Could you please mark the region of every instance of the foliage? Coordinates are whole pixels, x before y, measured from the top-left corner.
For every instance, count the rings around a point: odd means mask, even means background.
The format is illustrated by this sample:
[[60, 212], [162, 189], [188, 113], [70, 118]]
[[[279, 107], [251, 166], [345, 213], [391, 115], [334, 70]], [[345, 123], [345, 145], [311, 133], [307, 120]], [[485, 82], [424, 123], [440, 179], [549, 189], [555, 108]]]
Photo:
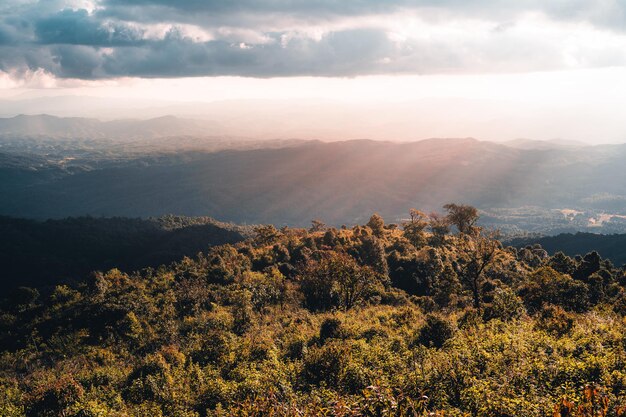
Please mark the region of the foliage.
[[453, 337], [454, 333], [454, 328], [446, 319], [436, 315], [430, 314], [426, 316], [426, 322], [419, 332], [416, 340], [419, 344], [430, 347], [441, 348], [447, 340]]
[[0, 263], [4, 266], [0, 281], [4, 288], [14, 289], [16, 285], [43, 286], [56, 284], [62, 281], [79, 282], [92, 271], [116, 268], [126, 271], [149, 267], [153, 267], [179, 260], [186, 255], [194, 255], [201, 251], [206, 251], [209, 246], [242, 241], [250, 232], [249, 228], [222, 223], [207, 217], [194, 218], [168, 215], [159, 218], [141, 219], [116, 217], [112, 218], [79, 217], [41, 222], [0, 216]]
[[[261, 227], [246, 241], [218, 246], [169, 265], [130, 274], [117, 269], [91, 274], [73, 285], [58, 284], [53, 289], [16, 287], [0, 302], [0, 415], [10, 417], [45, 416], [345, 416], [546, 416], [615, 417], [624, 415], [626, 379], [622, 358], [626, 357], [626, 294], [624, 272], [594, 253], [575, 259], [562, 254], [548, 257], [541, 247], [509, 248], [473, 224], [473, 215], [462, 220], [414, 212], [401, 230], [374, 219], [369, 226], [337, 229], [319, 224], [311, 230]], [[448, 226], [455, 223], [459, 234], [449, 235]]]

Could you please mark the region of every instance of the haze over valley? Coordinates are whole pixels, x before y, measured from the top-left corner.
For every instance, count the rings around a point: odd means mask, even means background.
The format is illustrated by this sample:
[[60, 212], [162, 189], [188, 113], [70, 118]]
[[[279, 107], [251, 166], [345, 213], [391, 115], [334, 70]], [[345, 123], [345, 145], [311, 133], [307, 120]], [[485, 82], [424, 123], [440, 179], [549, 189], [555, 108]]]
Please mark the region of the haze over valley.
[[485, 219], [505, 231], [552, 233], [585, 230], [616, 232], [624, 231], [624, 202], [626, 198], [626, 174], [622, 168], [626, 145], [587, 145], [573, 142], [519, 140], [497, 143], [472, 139], [434, 139], [410, 142], [359, 140], [327, 142], [294, 139], [270, 140], [205, 135], [213, 129], [209, 123], [170, 116], [146, 120], [117, 120], [102, 122], [96, 119], [68, 118], [40, 115], [0, 119], [0, 140], [3, 200], [0, 204], [0, 214], [43, 219], [82, 215], [146, 217], [175, 213], [190, 216], [209, 215], [222, 220], [240, 223], [271, 223], [279, 225], [305, 226], [318, 217], [333, 225], [358, 223], [376, 211], [391, 221], [399, 222], [406, 217], [407, 206], [435, 210], [447, 202], [459, 199], [485, 211]]

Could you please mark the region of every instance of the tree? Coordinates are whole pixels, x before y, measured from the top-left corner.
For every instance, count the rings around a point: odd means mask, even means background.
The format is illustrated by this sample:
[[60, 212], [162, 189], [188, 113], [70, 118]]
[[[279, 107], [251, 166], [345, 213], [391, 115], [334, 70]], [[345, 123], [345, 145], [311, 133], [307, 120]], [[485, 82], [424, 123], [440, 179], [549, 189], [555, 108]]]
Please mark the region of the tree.
[[179, 279], [194, 277], [198, 277], [203, 278], [212, 283], [219, 283], [223, 284], [232, 282], [246, 270], [250, 269], [251, 263], [249, 258], [237, 251], [237, 249], [231, 245], [224, 245], [210, 249], [206, 256], [200, 254], [195, 262], [188, 259], [176, 265], [176, 274]]
[[327, 225], [323, 222], [321, 220], [315, 219], [316, 220], [312, 220], [312, 225], [310, 229], [309, 228], [309, 232], [318, 232], [323, 231], [327, 229]]
[[443, 264], [443, 270], [432, 280], [430, 292], [435, 302], [441, 307], [445, 307], [451, 304], [455, 298], [461, 291], [461, 286], [457, 274], [449, 263]]
[[443, 207], [448, 213], [447, 217], [450, 223], [457, 227], [457, 228], [461, 234], [471, 234], [476, 233], [477, 230], [475, 224], [479, 218], [478, 211], [475, 207], [467, 205], [459, 205], [450, 203], [443, 206]]
[[560, 273], [549, 267], [542, 267], [532, 273], [520, 288], [519, 292], [530, 312], [539, 311], [543, 304], [552, 304], [560, 306], [566, 310], [579, 312], [586, 311], [589, 307], [589, 292], [586, 284], [567, 275]]
[[576, 269], [576, 262], [571, 258], [560, 251], [555, 253], [552, 257], [551, 256], [546, 264], [558, 272], [564, 274], [572, 275]]
[[474, 308], [480, 308], [482, 304], [482, 288], [485, 281], [485, 272], [490, 267], [502, 256], [501, 245], [494, 234], [489, 236], [464, 234], [459, 237], [457, 244], [458, 256], [455, 263], [456, 267], [456, 271], [462, 283], [472, 292]]
[[356, 258], [359, 259], [362, 264], [369, 266], [378, 273], [385, 276], [388, 276], [388, 265], [385, 253], [385, 248], [380, 239], [373, 236], [366, 236], [361, 239], [361, 244], [355, 247], [356, 251]]
[[420, 211], [415, 209], [411, 209], [409, 213], [411, 218], [410, 221], [404, 223], [404, 235], [417, 249], [425, 244], [425, 235], [424, 231], [428, 224], [427, 215]]
[[450, 224], [448, 218], [437, 213], [431, 213], [429, 217], [429, 225], [432, 235], [431, 244], [438, 246], [445, 242], [445, 236], [449, 233], [450, 229], [449, 228]]
[[341, 304], [345, 309], [351, 308], [364, 299], [369, 291], [372, 289], [377, 280], [375, 272], [368, 266], [360, 267], [350, 256], [343, 259], [337, 259], [338, 263], [335, 263], [336, 282], [338, 287]]
[[371, 217], [367, 224], [367, 225], [372, 231], [374, 235], [378, 237], [382, 237], [384, 233], [384, 221], [382, 217], [377, 213], [374, 213]]
[[498, 288], [495, 292], [492, 303], [485, 310], [485, 319], [499, 319], [503, 321], [509, 321], [522, 317], [525, 312], [523, 301], [521, 299], [512, 289], [508, 288], [504, 289]]
[[254, 230], [256, 235], [255, 238], [255, 242], [260, 245], [266, 245], [273, 244], [280, 236], [280, 232], [272, 225], [263, 225], [255, 228]]
[[586, 280], [593, 274], [601, 269], [601, 258], [596, 251], [592, 251], [584, 256], [582, 260], [573, 274], [573, 277], [580, 280]]
[[327, 310], [337, 306], [347, 310], [365, 299], [367, 295], [380, 281], [373, 269], [367, 266], [361, 266], [351, 257], [343, 253], [331, 252], [322, 253], [320, 261], [310, 261], [301, 273], [299, 280], [305, 299], [305, 303], [308, 308], [315, 310]]
[[235, 291], [234, 296], [232, 312], [233, 318], [233, 330], [236, 334], [241, 335], [251, 327], [253, 317], [252, 300], [252, 294], [246, 289]]

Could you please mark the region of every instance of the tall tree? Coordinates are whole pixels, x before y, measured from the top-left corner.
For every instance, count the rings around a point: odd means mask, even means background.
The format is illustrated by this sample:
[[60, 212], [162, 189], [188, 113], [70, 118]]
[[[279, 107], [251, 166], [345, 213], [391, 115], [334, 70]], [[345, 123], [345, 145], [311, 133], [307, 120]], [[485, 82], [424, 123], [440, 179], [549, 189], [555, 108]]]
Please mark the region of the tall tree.
[[451, 203], [443, 206], [443, 207], [448, 213], [447, 217], [451, 224], [457, 227], [457, 228], [461, 234], [472, 234], [477, 232], [475, 225], [479, 217], [478, 211], [475, 207], [467, 205], [459, 205]]
[[382, 237], [384, 233], [384, 221], [382, 217], [377, 213], [374, 213], [371, 217], [367, 224], [367, 226], [371, 229], [373, 234], [378, 237]]
[[410, 220], [404, 223], [404, 235], [417, 249], [425, 244], [425, 235], [424, 231], [428, 224], [428, 216], [423, 212], [412, 208], [409, 213], [410, 215]]
[[482, 306], [482, 298], [483, 286], [485, 282], [485, 272], [504, 256], [504, 252], [500, 250], [502, 246], [496, 238], [495, 234], [489, 236], [464, 234], [460, 236], [457, 243], [458, 257], [455, 263], [457, 275], [463, 284], [471, 291], [473, 300], [474, 307], [479, 308]]

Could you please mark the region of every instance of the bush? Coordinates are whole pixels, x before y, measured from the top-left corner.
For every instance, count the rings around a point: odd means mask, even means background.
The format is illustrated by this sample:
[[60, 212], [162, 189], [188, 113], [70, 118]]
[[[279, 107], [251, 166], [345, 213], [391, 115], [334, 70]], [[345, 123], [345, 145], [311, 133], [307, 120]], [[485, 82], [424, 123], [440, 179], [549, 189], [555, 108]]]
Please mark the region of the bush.
[[351, 257], [343, 253], [331, 252], [322, 252], [320, 261], [311, 261], [304, 267], [299, 279], [306, 307], [312, 310], [327, 310], [339, 307], [345, 309], [351, 308], [365, 300], [373, 293], [376, 287], [382, 286], [379, 276], [369, 267], [360, 265]]
[[315, 347], [309, 350], [304, 360], [304, 364], [301, 376], [305, 385], [324, 385], [328, 387], [338, 387], [343, 373], [349, 362], [350, 355], [348, 347], [340, 343], [336, 343], [330, 342], [321, 347]]
[[36, 395], [35, 399], [28, 409], [26, 417], [55, 417], [61, 415], [69, 415], [68, 410], [71, 406], [75, 405], [84, 395], [84, 390], [81, 384], [70, 376], [64, 376], [54, 382], [52, 386], [39, 395]]
[[557, 336], [562, 336], [570, 332], [574, 325], [574, 315], [565, 311], [563, 308], [553, 305], [544, 305], [538, 315], [537, 320], [537, 327], [540, 329]]
[[487, 306], [484, 313], [485, 320], [495, 319], [499, 319], [503, 321], [509, 321], [520, 318], [526, 313], [523, 302], [520, 297], [518, 297], [512, 289], [499, 289], [494, 290], [494, 297], [491, 305]]
[[231, 350], [229, 337], [226, 332], [215, 330], [209, 330], [201, 339], [198, 347], [191, 352], [191, 357], [193, 361], [203, 366], [210, 364], [218, 365], [223, 363], [228, 356]]
[[341, 319], [334, 318], [328, 318], [323, 321], [320, 327], [319, 336], [320, 342], [323, 344], [327, 339], [332, 338], [341, 338], [343, 332]]
[[233, 317], [233, 329], [234, 333], [241, 335], [247, 331], [251, 327], [253, 318], [253, 310], [252, 297], [250, 291], [246, 290], [235, 291], [235, 293], [232, 313]]
[[369, 385], [369, 381], [365, 371], [361, 365], [353, 364], [349, 364], [346, 368], [343, 374], [342, 379], [342, 385], [347, 392], [353, 394], [359, 393]]
[[430, 314], [426, 316], [426, 323], [420, 330], [415, 341], [419, 344], [429, 347], [442, 348], [445, 342], [454, 336], [455, 330], [453, 326], [449, 321], [438, 315]]
[[460, 329], [466, 329], [478, 326], [479, 324], [483, 323], [483, 316], [480, 311], [472, 307], [467, 307], [463, 312], [459, 318], [457, 323]]
[[534, 312], [539, 311], [544, 303], [548, 303], [560, 306], [567, 310], [578, 312], [586, 311], [589, 307], [589, 297], [587, 285], [566, 275], [561, 274], [549, 267], [543, 267], [531, 274], [529, 278], [520, 289], [520, 294], [523, 299], [525, 304], [529, 311]]
[[286, 349], [285, 356], [290, 359], [295, 360], [303, 358], [307, 352], [308, 349], [306, 341], [302, 338], [296, 338], [287, 343]]

